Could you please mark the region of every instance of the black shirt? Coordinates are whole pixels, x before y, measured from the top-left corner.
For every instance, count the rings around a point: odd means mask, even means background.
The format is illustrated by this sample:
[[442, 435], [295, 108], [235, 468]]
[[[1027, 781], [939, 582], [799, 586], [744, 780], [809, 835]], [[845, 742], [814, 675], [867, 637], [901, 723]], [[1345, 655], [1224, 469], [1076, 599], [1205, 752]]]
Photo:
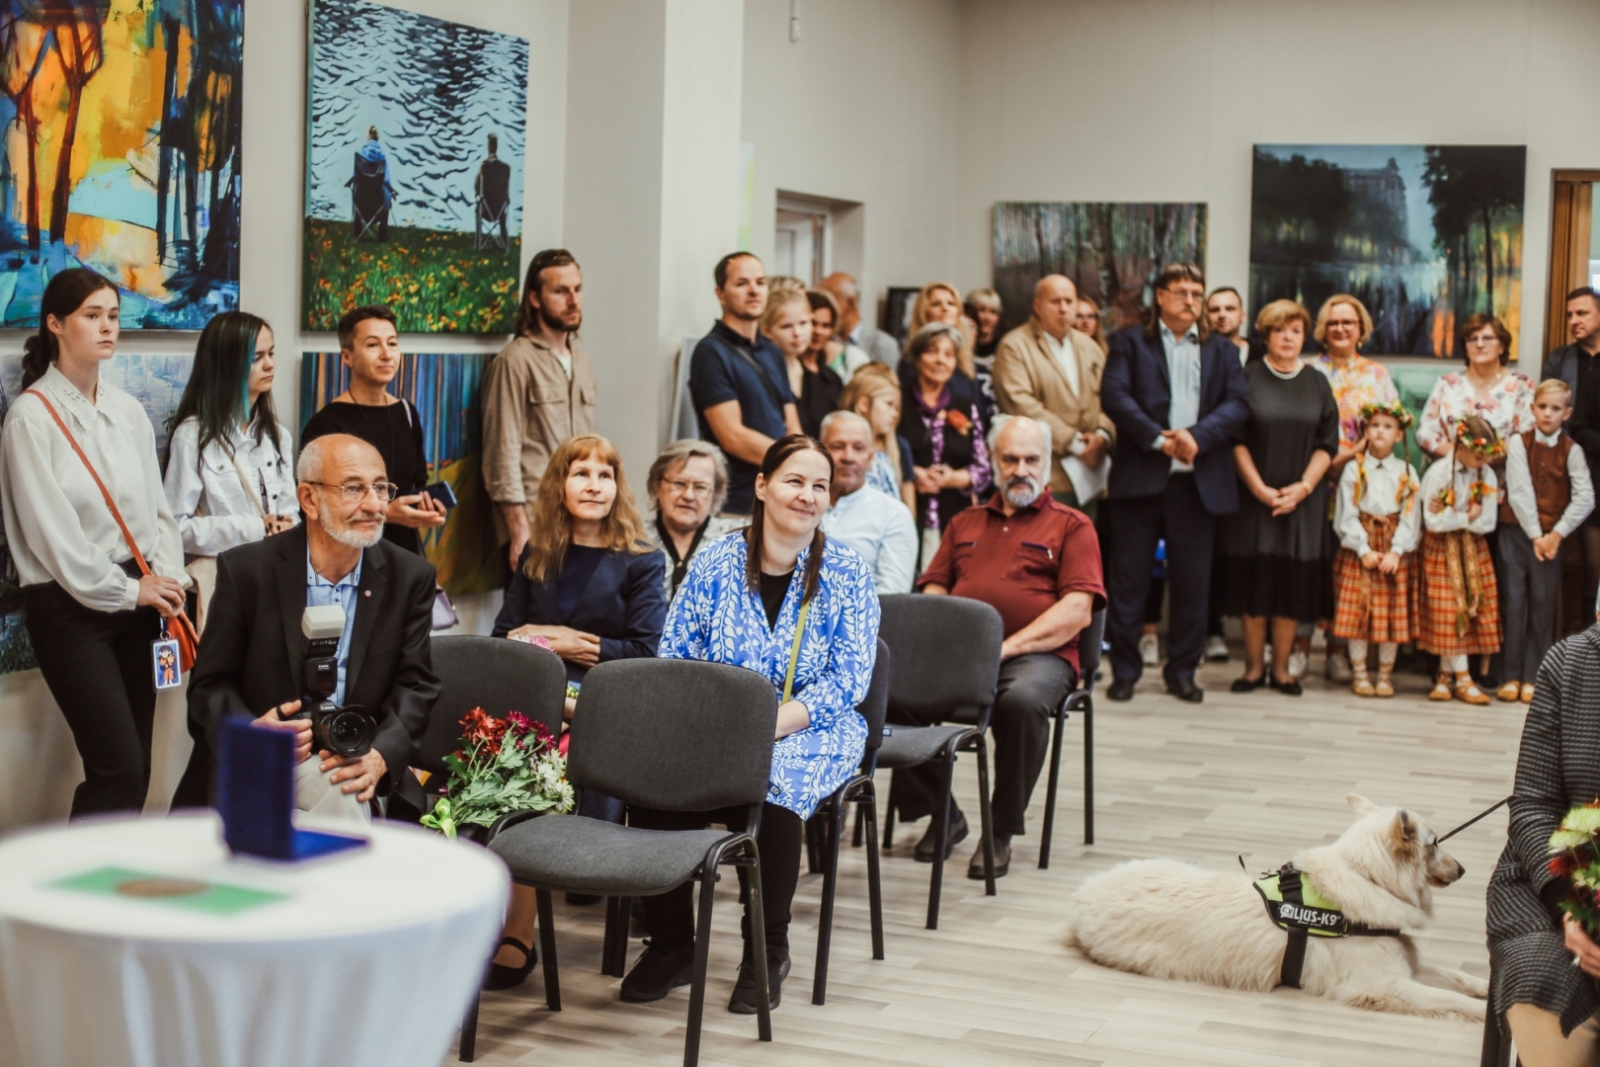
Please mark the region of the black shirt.
[[557, 604], [562, 619], [571, 618], [585, 589], [608, 550], [604, 548], [571, 544], [567, 549], [557, 585]]
[[[427, 482], [428, 474], [419, 415], [408, 401], [402, 400], [392, 405], [372, 406], [346, 402], [329, 403], [311, 417], [300, 434], [302, 446], [320, 437], [332, 434], [348, 434], [366, 441], [378, 451], [385, 465], [388, 480], [398, 485], [401, 496], [418, 493]], [[420, 555], [422, 551], [419, 530], [386, 522], [383, 536], [395, 545]]]
[[710, 517], [697, 528], [688, 550], [684, 557], [680, 559], [673, 539], [658, 516], [656, 523], [656, 529], [659, 541], [671, 566], [669, 590], [669, 595], [674, 596], [685, 577], [689, 563], [704, 537], [710, 522]]
[[760, 593], [770, 629], [774, 627], [794, 574], [793, 570], [781, 575], [770, 575], [763, 572], [760, 576]]
[[[697, 345], [691, 358], [689, 388], [704, 440], [715, 440], [704, 410], [732, 400], [739, 401], [742, 424], [775, 440], [788, 434], [783, 407], [796, 402], [789, 385], [784, 357], [771, 341], [758, 333], [753, 343], [719, 320]], [[724, 510], [730, 514], [749, 514], [753, 500], [753, 483], [759, 468], [728, 453], [729, 480]], [[729, 452], [724, 442], [716, 442]]]
[[829, 367], [820, 363], [817, 371], [804, 368], [801, 393], [797, 401], [797, 409], [802, 432], [813, 437], [819, 437], [821, 421], [837, 408], [844, 386], [842, 379]]

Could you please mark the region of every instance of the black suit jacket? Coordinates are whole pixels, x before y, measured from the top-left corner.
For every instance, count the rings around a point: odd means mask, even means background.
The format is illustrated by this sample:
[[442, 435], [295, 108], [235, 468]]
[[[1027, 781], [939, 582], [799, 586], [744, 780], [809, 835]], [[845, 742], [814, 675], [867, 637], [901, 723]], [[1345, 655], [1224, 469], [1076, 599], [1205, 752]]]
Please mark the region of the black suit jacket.
[[[1142, 325], [1123, 328], [1112, 337], [1101, 385], [1101, 406], [1117, 426], [1118, 432], [1107, 493], [1111, 499], [1150, 496], [1164, 491], [1172, 460], [1150, 446], [1168, 426], [1171, 392], [1166, 354], [1161, 339], [1147, 337]], [[1235, 343], [1214, 333], [1200, 345], [1201, 370], [1199, 420], [1189, 429], [1200, 450], [1194, 464], [1195, 485], [1207, 510], [1214, 515], [1229, 514], [1237, 510], [1237, 476], [1232, 451], [1237, 435], [1249, 417], [1249, 395]]]
[[[209, 781], [217, 729], [227, 715], [244, 711], [256, 718], [275, 706], [304, 696], [304, 642], [300, 622], [306, 605], [308, 541], [303, 523], [282, 534], [229, 550], [218, 557], [217, 582], [188, 690], [189, 727], [196, 749], [180, 792], [183, 804], [204, 804], [207, 797], [196, 786]], [[345, 704], [364, 706], [379, 722], [374, 748], [384, 757], [388, 770], [377, 791], [385, 795], [398, 777], [405, 774], [442, 687], [431, 667], [430, 643], [435, 583], [435, 569], [422, 558], [383, 540], [364, 551], [345, 686]]]

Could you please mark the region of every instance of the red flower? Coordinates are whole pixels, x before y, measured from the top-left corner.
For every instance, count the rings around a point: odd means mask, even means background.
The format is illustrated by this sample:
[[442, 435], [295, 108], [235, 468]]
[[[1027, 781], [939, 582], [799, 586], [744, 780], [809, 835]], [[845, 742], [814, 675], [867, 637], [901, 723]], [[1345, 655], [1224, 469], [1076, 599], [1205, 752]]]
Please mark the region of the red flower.
[[972, 422], [968, 417], [958, 410], [951, 409], [947, 412], [946, 419], [948, 425], [964, 436], [969, 434], [972, 427]]
[[1549, 862], [1548, 867], [1549, 874], [1553, 877], [1570, 877], [1575, 871], [1578, 865], [1575, 858], [1570, 852], [1562, 852], [1552, 857]]
[[474, 747], [491, 756], [498, 754], [501, 740], [506, 730], [506, 722], [489, 717], [481, 707], [472, 709], [462, 719], [463, 739], [468, 746]]

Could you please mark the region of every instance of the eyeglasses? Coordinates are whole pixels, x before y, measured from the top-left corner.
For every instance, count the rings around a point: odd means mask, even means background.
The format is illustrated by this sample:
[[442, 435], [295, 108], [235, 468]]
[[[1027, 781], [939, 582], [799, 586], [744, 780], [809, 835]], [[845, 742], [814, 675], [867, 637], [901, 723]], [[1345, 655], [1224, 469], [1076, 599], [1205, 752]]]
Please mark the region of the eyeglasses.
[[1488, 347], [1499, 343], [1499, 338], [1495, 335], [1489, 334], [1487, 335], [1470, 337], [1466, 340], [1468, 345], [1483, 347]]
[[399, 486], [393, 483], [381, 482], [371, 484], [356, 482], [337, 484], [317, 482], [310, 482], [309, 484], [338, 490], [346, 503], [352, 504], [360, 502], [370, 493], [374, 494], [381, 503], [392, 502], [399, 494]]
[[683, 496], [699, 495], [709, 497], [714, 494], [714, 486], [703, 482], [672, 479], [665, 479], [663, 484], [676, 494]]

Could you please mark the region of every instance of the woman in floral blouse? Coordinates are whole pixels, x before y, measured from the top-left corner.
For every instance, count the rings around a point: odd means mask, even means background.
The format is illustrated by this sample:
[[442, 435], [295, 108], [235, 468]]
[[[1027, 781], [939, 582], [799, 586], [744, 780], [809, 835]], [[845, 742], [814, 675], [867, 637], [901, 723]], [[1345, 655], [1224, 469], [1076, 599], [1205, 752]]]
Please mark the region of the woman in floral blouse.
[[1497, 317], [1475, 314], [1467, 320], [1460, 334], [1466, 368], [1465, 372], [1444, 374], [1432, 389], [1416, 431], [1418, 444], [1434, 458], [1448, 457], [1453, 449], [1453, 428], [1459, 421], [1476, 414], [1488, 421], [1502, 440], [1534, 427], [1531, 409], [1534, 384], [1529, 378], [1508, 368], [1510, 333]]
[[911, 446], [919, 528], [922, 532], [922, 564], [932, 559], [941, 533], [955, 515], [988, 491], [991, 477], [990, 462], [984, 440], [985, 431], [978, 390], [972, 379], [957, 367], [957, 355], [963, 337], [953, 326], [931, 321], [914, 335], [908, 347], [900, 432]]

